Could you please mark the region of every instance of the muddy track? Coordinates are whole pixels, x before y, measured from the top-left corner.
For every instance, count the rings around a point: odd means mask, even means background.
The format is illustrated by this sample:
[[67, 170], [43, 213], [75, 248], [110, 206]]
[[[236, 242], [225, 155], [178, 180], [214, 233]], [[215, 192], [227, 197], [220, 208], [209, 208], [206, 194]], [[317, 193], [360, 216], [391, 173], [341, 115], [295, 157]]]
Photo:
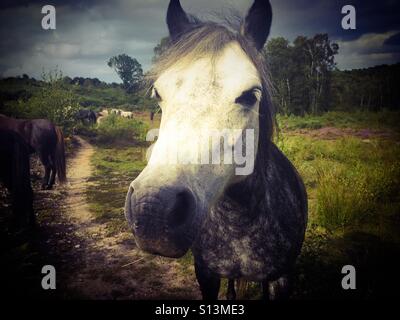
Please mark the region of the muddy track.
[[[199, 299], [200, 295], [194, 274], [193, 266], [184, 266], [175, 260], [152, 256], [141, 252], [135, 245], [130, 233], [124, 232], [113, 235], [108, 235], [106, 225], [97, 221], [91, 212], [90, 207], [86, 200], [86, 191], [90, 184], [89, 179], [93, 173], [91, 158], [95, 151], [93, 146], [80, 137], [75, 137], [79, 146], [77, 151], [68, 164], [68, 183], [65, 188], [67, 195], [62, 206], [63, 216], [67, 221], [64, 226], [72, 230], [73, 244], [61, 259], [67, 263], [73, 264], [74, 268], [65, 276], [64, 285], [69, 292], [74, 292], [76, 296], [91, 299]], [[67, 261], [73, 259], [77, 261]]]

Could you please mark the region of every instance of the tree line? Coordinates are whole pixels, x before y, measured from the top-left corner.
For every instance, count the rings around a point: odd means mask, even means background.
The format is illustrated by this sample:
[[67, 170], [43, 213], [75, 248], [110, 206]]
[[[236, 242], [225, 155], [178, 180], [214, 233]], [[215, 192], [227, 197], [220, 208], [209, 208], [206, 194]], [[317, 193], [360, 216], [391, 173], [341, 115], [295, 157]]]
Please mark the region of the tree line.
[[400, 81], [400, 63], [390, 65], [384, 65], [363, 69], [347, 71], [341, 71], [335, 70], [332, 74], [332, 92], [333, 106], [335, 109], [342, 110], [379, 111], [383, 109], [396, 110], [400, 110], [400, 91], [398, 88]]
[[339, 51], [339, 46], [331, 41], [327, 34], [318, 34], [310, 38], [302, 36], [297, 37], [292, 43], [281, 37], [271, 39], [267, 44], [263, 52], [268, 66], [272, 82], [272, 94], [273, 100], [280, 113], [299, 115], [310, 114], [314, 115], [333, 110], [353, 111], [357, 110], [366, 111], [379, 111], [383, 109], [395, 110], [400, 108], [400, 94], [397, 88], [400, 78], [400, 64], [378, 66], [370, 68], [341, 71], [336, 68], [335, 57]]
[[[269, 40], [262, 52], [265, 58], [271, 80], [271, 93], [273, 101], [279, 113], [289, 115], [320, 114], [330, 110], [353, 111], [379, 111], [383, 109], [400, 110], [400, 92], [397, 88], [400, 78], [400, 64], [376, 66], [371, 68], [342, 71], [338, 70], [335, 61], [335, 57], [339, 52], [339, 46], [330, 40], [327, 34], [317, 34], [312, 37], [299, 36], [292, 42], [282, 37], [273, 38]], [[113, 83], [109, 84], [95, 78], [73, 77], [65, 77], [60, 81], [67, 85], [73, 85], [82, 88], [79, 92], [83, 95], [93, 88], [98, 90], [95, 95], [114, 89], [124, 90], [129, 95], [137, 96], [136, 103], [143, 103], [148, 108], [155, 108], [154, 104], [145, 96], [147, 92], [142, 85], [145, 74], [139, 61], [126, 54], [122, 54], [110, 58], [106, 63], [110, 68], [114, 69], [122, 80], [122, 84]], [[6, 86], [0, 92], [0, 106], [11, 100], [20, 100], [27, 101], [36, 87], [42, 86], [45, 82], [36, 80], [25, 74], [21, 77], [1, 79]], [[160, 56], [168, 47], [170, 43], [168, 37], [162, 39], [154, 49], [153, 63], [157, 62]], [[96, 105], [103, 103], [103, 99], [94, 97], [84, 104]], [[26, 84], [21, 86], [16, 84]]]
[[295, 39], [291, 45], [288, 40], [281, 37], [271, 39], [267, 44], [263, 52], [265, 57], [272, 82], [272, 94], [273, 100], [279, 111], [284, 114], [295, 114], [300, 115], [307, 114], [317, 114], [330, 108], [331, 99], [331, 94], [332, 72], [335, 67], [334, 57], [338, 52], [338, 45], [330, 41], [327, 34], [318, 34], [311, 38], [300, 36]]

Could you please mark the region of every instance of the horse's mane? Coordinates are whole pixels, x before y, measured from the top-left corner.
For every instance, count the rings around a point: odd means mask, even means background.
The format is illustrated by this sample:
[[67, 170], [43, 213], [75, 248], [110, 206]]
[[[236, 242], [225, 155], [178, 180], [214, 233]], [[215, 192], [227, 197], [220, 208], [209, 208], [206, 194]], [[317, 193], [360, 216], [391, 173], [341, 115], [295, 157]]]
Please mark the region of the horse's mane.
[[269, 93], [271, 86], [266, 67], [264, 56], [244, 37], [240, 34], [240, 20], [235, 14], [230, 17], [223, 17], [223, 21], [218, 22], [203, 22], [196, 18], [192, 18], [192, 28], [183, 34], [174, 42], [170, 41], [168, 48], [163, 52], [147, 75], [146, 81], [151, 86], [159, 76], [168, 69], [181, 61], [193, 61], [206, 56], [211, 56], [213, 62], [226, 46], [230, 42], [237, 41], [256, 67], [262, 80], [263, 90], [263, 96], [260, 107], [260, 134], [267, 134], [264, 137], [260, 136], [261, 143], [266, 143], [271, 140], [276, 127], [275, 122], [275, 114]]

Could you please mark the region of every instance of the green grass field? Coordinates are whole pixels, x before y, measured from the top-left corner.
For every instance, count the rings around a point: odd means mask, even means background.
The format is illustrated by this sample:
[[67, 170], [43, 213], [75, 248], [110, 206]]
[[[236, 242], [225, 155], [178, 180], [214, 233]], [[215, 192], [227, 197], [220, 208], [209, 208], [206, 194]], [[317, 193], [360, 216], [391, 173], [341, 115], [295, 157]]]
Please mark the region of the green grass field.
[[[280, 132], [275, 142], [294, 164], [303, 178], [308, 192], [309, 210], [309, 220], [305, 243], [298, 264], [294, 292], [294, 298], [342, 297], [344, 291], [339, 287], [341, 266], [348, 264], [356, 264], [361, 270], [361, 277], [366, 279], [361, 289], [356, 292], [346, 292], [346, 297], [364, 298], [377, 296], [377, 290], [374, 276], [376, 259], [381, 250], [395, 250], [399, 249], [400, 237], [398, 232], [400, 225], [400, 168], [398, 164], [400, 150], [398, 125], [399, 113], [365, 113], [349, 114], [336, 112], [317, 117], [300, 118], [296, 117], [279, 117]], [[127, 228], [123, 214], [123, 205], [129, 184], [145, 166], [145, 146], [120, 144], [104, 146], [99, 144], [92, 162], [96, 173], [92, 179], [94, 183], [87, 196], [96, 216], [107, 224], [110, 234]], [[258, 297], [261, 292], [257, 284], [241, 285], [240, 293], [243, 297], [252, 298]], [[190, 265], [193, 257], [189, 254], [180, 260], [183, 265]], [[138, 127], [139, 131], [152, 126], [151, 122]], [[147, 117], [143, 114], [141, 121], [146, 122]], [[336, 128], [325, 131], [325, 127]]]

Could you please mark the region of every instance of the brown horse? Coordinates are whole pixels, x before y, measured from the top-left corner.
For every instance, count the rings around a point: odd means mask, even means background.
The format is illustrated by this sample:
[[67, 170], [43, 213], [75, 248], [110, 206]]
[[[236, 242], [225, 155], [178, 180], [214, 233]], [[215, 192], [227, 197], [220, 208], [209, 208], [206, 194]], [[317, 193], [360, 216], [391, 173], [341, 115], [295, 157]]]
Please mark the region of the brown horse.
[[6, 129], [18, 133], [31, 148], [30, 153], [37, 152], [43, 165], [45, 168], [45, 174], [42, 183], [42, 189], [51, 189], [55, 181], [56, 173], [58, 176], [58, 180], [62, 183], [66, 182], [66, 166], [65, 161], [64, 138], [61, 130], [48, 120], [42, 119], [27, 120], [21, 119], [16, 119], [0, 115], [0, 129]]
[[14, 219], [19, 226], [33, 225], [35, 218], [33, 208], [33, 194], [31, 186], [29, 156], [30, 148], [22, 138], [20, 135], [10, 130], [0, 129], [0, 180], [10, 192], [12, 201], [12, 208]]

